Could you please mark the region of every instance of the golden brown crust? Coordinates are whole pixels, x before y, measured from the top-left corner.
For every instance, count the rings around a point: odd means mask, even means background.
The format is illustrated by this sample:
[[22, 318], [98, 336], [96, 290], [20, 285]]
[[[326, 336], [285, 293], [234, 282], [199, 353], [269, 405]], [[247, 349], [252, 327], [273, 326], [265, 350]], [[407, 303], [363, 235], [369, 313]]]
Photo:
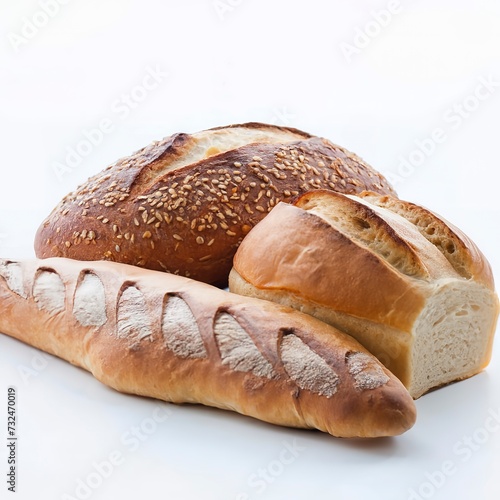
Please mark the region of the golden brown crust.
[[416, 204], [389, 196], [381, 196], [372, 192], [365, 192], [357, 195], [377, 206], [386, 208], [396, 213], [411, 222], [427, 240], [431, 242], [447, 259], [456, 271], [466, 279], [473, 279], [486, 285], [493, 291], [495, 287], [492, 270], [490, 265], [486, 258], [474, 242], [457, 227], [434, 212]]
[[[351, 437], [370, 437], [400, 434], [412, 426], [415, 420], [415, 408], [409, 395], [400, 382], [353, 339], [310, 317], [272, 303], [238, 296], [188, 279], [115, 263], [74, 261], [54, 258], [46, 260], [18, 262], [0, 261], [0, 299], [3, 311], [0, 321], [0, 331], [67, 360], [92, 372], [99, 380], [120, 391], [152, 397], [178, 403], [199, 403], [236, 411], [274, 424], [319, 429], [336, 436]], [[201, 338], [200, 351], [192, 351], [193, 339], [187, 342], [190, 314], [194, 318], [191, 328]], [[177, 302], [170, 311], [178, 316], [175, 330], [169, 330], [169, 307], [174, 296]], [[106, 297], [102, 301], [93, 301], [101, 283]], [[307, 365], [302, 364], [297, 352], [313, 360]], [[242, 335], [236, 344], [236, 351], [230, 351], [234, 335]], [[169, 335], [179, 335], [176, 345], [168, 343]], [[241, 346], [246, 346], [245, 356], [241, 356]], [[179, 321], [184, 323], [184, 330], [179, 330]], [[63, 283], [62, 293], [57, 285]]]
[[229, 281], [230, 291], [281, 303], [312, 315], [350, 334], [381, 360], [405, 385], [415, 398], [432, 388], [474, 375], [488, 364], [499, 311], [498, 299], [494, 291], [489, 264], [474, 244], [458, 230], [430, 212], [415, 205], [385, 196], [379, 197], [373, 194], [360, 197], [318, 190], [302, 195], [294, 205], [280, 204], [250, 232], [236, 253]]
[[[247, 237], [234, 257], [234, 268], [244, 280], [259, 288], [269, 290], [285, 290], [297, 296], [314, 297], [314, 302], [353, 316], [363, 317], [408, 331], [424, 304], [424, 297], [409, 278], [398, 273], [381, 258], [353, 241], [318, 216], [292, 205], [281, 203]], [[384, 287], [384, 293], [380, 293], [381, 282]], [[363, 272], [354, 272], [358, 269]]]
[[[235, 251], [246, 234], [280, 201], [290, 201], [299, 194], [314, 189], [331, 189], [345, 193], [357, 193], [366, 190], [387, 194], [395, 194], [388, 182], [357, 156], [325, 140], [294, 129], [251, 123], [217, 128], [194, 135], [177, 134], [152, 144], [129, 157], [122, 159], [87, 181], [74, 192], [65, 197], [39, 228], [35, 240], [36, 255], [41, 258], [55, 256], [86, 260], [109, 260], [172, 273], [219, 285], [225, 285]], [[258, 140], [218, 153], [220, 145], [231, 141], [231, 137], [259, 132]], [[182, 164], [182, 160], [191, 157], [196, 148], [218, 134], [222, 137], [206, 150], [206, 157]], [[265, 138], [275, 134], [274, 142]]]

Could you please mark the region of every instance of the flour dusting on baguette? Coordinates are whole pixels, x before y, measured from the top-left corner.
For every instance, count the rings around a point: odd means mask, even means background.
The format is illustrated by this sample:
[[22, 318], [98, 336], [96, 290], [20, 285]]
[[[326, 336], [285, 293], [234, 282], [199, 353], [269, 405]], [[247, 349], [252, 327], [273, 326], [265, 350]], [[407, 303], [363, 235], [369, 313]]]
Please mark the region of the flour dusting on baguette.
[[38, 307], [45, 310], [51, 314], [56, 314], [65, 310], [65, 287], [59, 275], [52, 270], [48, 270], [44, 269], [39, 272], [35, 279], [33, 290], [34, 299], [37, 303]]
[[344, 360], [350, 352], [367, 352], [355, 340], [327, 325], [304, 314], [264, 301], [238, 296], [208, 285], [172, 275], [109, 262], [85, 262], [54, 258], [16, 262], [0, 260], [0, 299], [3, 309], [0, 319], [0, 331], [87, 369], [98, 379], [117, 390], [177, 403], [199, 403], [235, 411], [275, 424], [305, 428], [314, 428], [342, 437], [368, 437], [397, 435], [409, 429], [415, 421], [415, 408], [411, 397], [398, 380], [373, 358], [373, 362], [389, 379], [382, 385], [357, 383]]
[[168, 297], [164, 310], [162, 322], [162, 331], [167, 347], [171, 350], [178, 356], [182, 358], [204, 358], [208, 356], [195, 317], [186, 302], [178, 296], [173, 295]]
[[313, 351], [296, 336], [293, 334], [289, 333], [285, 335], [281, 344], [281, 354], [285, 369], [290, 376], [298, 385], [302, 389], [306, 389], [328, 398], [332, 397], [337, 391], [337, 387], [340, 381], [339, 377], [332, 367], [327, 364], [323, 358]]
[[217, 317], [214, 326], [214, 333], [220, 351], [223, 364], [227, 364], [232, 369], [236, 371], [246, 372], [250, 372], [260, 377], [273, 378], [276, 374], [270, 362], [266, 360], [248, 334], [234, 318], [228, 313], [222, 312]]
[[131, 343], [148, 337], [150, 338], [152, 334], [152, 328], [144, 296], [140, 290], [134, 286], [128, 286], [122, 293], [119, 300], [117, 308], [117, 325], [116, 334], [118, 338], [128, 339]]
[[73, 314], [76, 319], [82, 326], [87, 327], [94, 326], [99, 327], [105, 324], [107, 320], [105, 296], [105, 290], [102, 281], [94, 274], [90, 272], [83, 272], [83, 275], [76, 289], [73, 305]]

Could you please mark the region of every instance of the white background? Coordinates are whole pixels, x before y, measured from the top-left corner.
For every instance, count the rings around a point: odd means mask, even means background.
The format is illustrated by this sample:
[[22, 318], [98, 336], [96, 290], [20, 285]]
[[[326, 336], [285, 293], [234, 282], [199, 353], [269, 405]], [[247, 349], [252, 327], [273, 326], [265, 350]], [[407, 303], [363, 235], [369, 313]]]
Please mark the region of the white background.
[[[37, 226], [64, 194], [118, 158], [176, 131], [193, 132], [209, 127], [253, 120], [297, 127], [329, 139], [353, 151], [392, 179], [401, 197], [427, 206], [462, 228], [485, 252], [500, 283], [500, 214], [497, 183], [500, 110], [500, 2], [475, 0], [366, 1], [160, 0], [46, 0], [45, 15], [42, 1], [0, 1], [0, 135], [2, 159], [0, 169], [0, 256], [17, 258], [33, 256], [32, 243]], [[110, 498], [215, 499], [495, 499], [500, 498], [500, 353], [497, 345], [489, 368], [476, 377], [426, 395], [417, 401], [418, 421], [414, 428], [399, 438], [365, 441], [336, 439], [322, 433], [279, 428], [231, 413], [200, 407], [180, 407], [116, 393], [97, 382], [89, 374], [4, 336], [0, 340], [0, 497], [26, 499]], [[16, 497], [6, 490], [6, 390], [12, 384], [18, 389], [18, 477]], [[79, 149], [83, 155], [60, 173], [71, 151]], [[86, 135], [94, 138], [95, 145], [85, 148]], [[114, 459], [112, 470], [102, 463]], [[104, 133], [94, 132], [104, 122]]]

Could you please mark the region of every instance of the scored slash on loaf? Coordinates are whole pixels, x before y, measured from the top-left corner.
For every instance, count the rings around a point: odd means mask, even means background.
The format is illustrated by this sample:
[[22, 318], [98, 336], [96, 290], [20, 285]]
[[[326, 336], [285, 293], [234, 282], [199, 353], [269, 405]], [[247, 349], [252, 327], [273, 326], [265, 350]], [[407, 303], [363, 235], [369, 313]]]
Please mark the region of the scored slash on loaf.
[[110, 262], [87, 262], [58, 258], [23, 261], [0, 260], [0, 331], [88, 370], [98, 379], [116, 390], [177, 403], [198, 403], [234, 411], [271, 423], [294, 427], [318, 429], [340, 437], [372, 437], [397, 435], [409, 429], [415, 421], [415, 407], [412, 399], [399, 380], [352, 338], [316, 319], [270, 302], [236, 295], [206, 284], [173, 275]]
[[395, 194], [388, 182], [382, 176], [354, 154], [326, 140], [295, 129], [255, 123], [209, 129], [195, 134], [176, 134], [154, 143], [128, 157], [118, 161], [90, 179], [62, 200], [40, 227], [35, 238], [35, 250], [38, 258], [65, 257], [81, 260], [109, 260], [155, 270], [166, 271], [221, 286], [226, 285], [234, 254], [245, 235], [280, 201], [290, 201], [297, 195], [320, 188], [352, 193], [369, 190], [384, 194]]
[[306, 312], [350, 334], [381, 360], [404, 384], [415, 399], [431, 389], [477, 374], [489, 363], [499, 310], [499, 305], [489, 263], [473, 242], [457, 228], [423, 207], [391, 197], [369, 193], [353, 196], [319, 190], [302, 195], [293, 205], [281, 203], [261, 222], [246, 237], [235, 256], [229, 282], [232, 292], [274, 301]]

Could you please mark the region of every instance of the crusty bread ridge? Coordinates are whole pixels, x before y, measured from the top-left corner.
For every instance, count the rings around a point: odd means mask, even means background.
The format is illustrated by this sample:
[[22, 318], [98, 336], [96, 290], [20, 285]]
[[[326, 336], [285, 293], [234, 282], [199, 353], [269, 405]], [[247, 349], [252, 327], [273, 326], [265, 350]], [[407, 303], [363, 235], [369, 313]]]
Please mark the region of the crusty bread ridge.
[[475, 375], [489, 363], [499, 309], [491, 269], [485, 257], [471, 240], [453, 226], [426, 209], [407, 202], [365, 192], [359, 197], [323, 191], [315, 191], [301, 196], [294, 205], [280, 204], [250, 232], [236, 254], [230, 277], [230, 288], [233, 292], [274, 301], [308, 313], [350, 334], [381, 360], [404, 384], [415, 399], [433, 388]]
[[0, 331], [88, 370], [100, 381], [122, 392], [152, 397], [175, 403], [198, 403], [234, 411], [276, 424], [302, 428], [314, 428], [340, 437], [372, 437], [397, 435], [409, 429], [415, 421], [415, 406], [410, 396], [399, 380], [352, 338], [311, 317], [273, 303], [232, 294], [209, 285], [173, 275], [110, 262], [88, 262], [52, 258], [26, 261], [0, 260]]
[[64, 198], [40, 226], [35, 239], [35, 251], [38, 258], [64, 257], [82, 260], [109, 260], [151, 269], [166, 271], [225, 287], [235, 251], [245, 235], [280, 201], [291, 201], [295, 196], [313, 189], [331, 189], [346, 193], [357, 193], [366, 190], [395, 195], [393, 189], [383, 177], [354, 154], [326, 140], [295, 129], [255, 123], [213, 128], [194, 134], [174, 134], [118, 161], [90, 179]]

